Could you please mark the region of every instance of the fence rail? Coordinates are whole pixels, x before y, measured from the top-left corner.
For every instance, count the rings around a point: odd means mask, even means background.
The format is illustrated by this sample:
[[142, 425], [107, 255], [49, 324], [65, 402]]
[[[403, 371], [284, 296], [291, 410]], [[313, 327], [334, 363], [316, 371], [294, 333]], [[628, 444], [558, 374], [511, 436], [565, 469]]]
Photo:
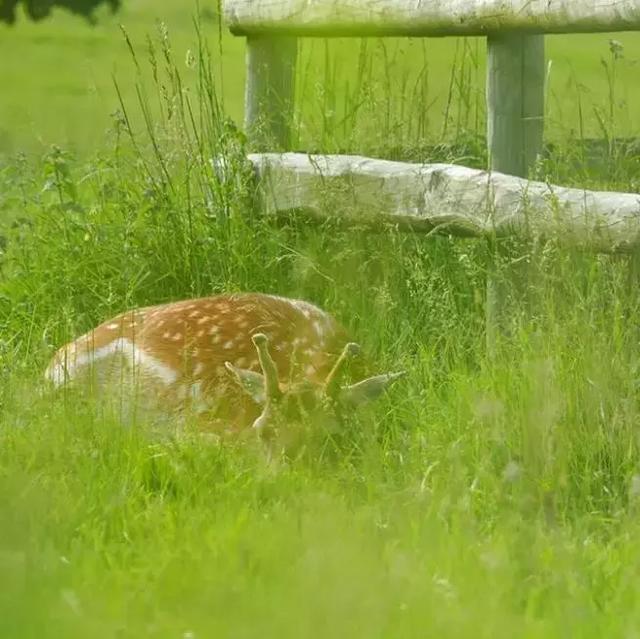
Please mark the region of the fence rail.
[[640, 0], [296, 0], [227, 0], [225, 4], [225, 18], [232, 32], [238, 35], [271, 35], [284, 34], [304, 36], [369, 36], [480, 36], [498, 32], [565, 33], [640, 30]]
[[545, 237], [561, 237], [562, 241], [600, 252], [626, 252], [640, 246], [640, 194], [592, 191], [551, 185], [494, 172], [489, 172], [448, 164], [416, 164], [345, 155], [310, 155], [294, 153], [249, 154], [262, 194], [262, 205], [267, 214], [287, 216], [296, 211], [310, 212], [315, 219], [327, 219], [329, 215], [348, 224], [376, 227], [392, 225], [404, 230], [468, 237], [502, 237], [510, 235]]

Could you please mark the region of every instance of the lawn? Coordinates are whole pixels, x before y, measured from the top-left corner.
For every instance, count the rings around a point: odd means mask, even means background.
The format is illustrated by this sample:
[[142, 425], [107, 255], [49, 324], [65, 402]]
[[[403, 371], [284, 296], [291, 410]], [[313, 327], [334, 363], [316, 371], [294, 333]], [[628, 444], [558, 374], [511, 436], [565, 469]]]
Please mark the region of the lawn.
[[[0, 82], [3, 89], [0, 99], [0, 153], [41, 152], [54, 144], [85, 154], [103, 146], [112, 134], [113, 114], [120, 106], [113, 84], [116, 79], [126, 103], [135, 101], [135, 69], [119, 25], [126, 29], [146, 69], [146, 38], [157, 34], [159, 21], [168, 29], [176, 62], [180, 65], [186, 87], [193, 87], [193, 78], [186, 65], [189, 50], [193, 52], [197, 40], [193, 23], [197, 7], [173, 0], [165, 0], [160, 11], [152, 0], [126, 3], [120, 15], [101, 14], [95, 27], [59, 11], [48, 21], [34, 25], [23, 20], [14, 28], [0, 26]], [[407, 100], [423, 102], [421, 108], [413, 102], [409, 109], [426, 122], [419, 135], [437, 137], [448, 130], [443, 121], [458, 125], [458, 108], [473, 120], [465, 124], [482, 130], [484, 70], [484, 45], [482, 39], [453, 39], [405, 40], [392, 39], [384, 42], [373, 40], [368, 43], [369, 76], [384, 87], [385, 96], [395, 104], [396, 117], [403, 120], [407, 112], [399, 113], [401, 93]], [[640, 43], [638, 33], [548, 37], [548, 139], [557, 139], [576, 130], [588, 137], [602, 137], [602, 122], [610, 129], [610, 76], [603, 64], [611, 66], [610, 39], [617, 39], [623, 46], [623, 57], [615, 65], [613, 133], [623, 136], [633, 134], [640, 125], [640, 117], [632, 106], [640, 96], [640, 84], [637, 80]], [[325, 41], [304, 40], [299, 89], [331, 112], [331, 105], [316, 95], [318, 81], [333, 88], [331, 96], [340, 105], [346, 94], [358, 84], [360, 42], [337, 40], [326, 50]], [[226, 110], [239, 123], [242, 118], [244, 82], [244, 46], [242, 38], [233, 38], [219, 26], [214, 9], [203, 3], [200, 13], [202, 29], [216, 55], [214, 71], [222, 89]], [[419, 81], [420, 93], [413, 94], [408, 89]]]
[[[243, 178], [244, 137], [226, 118], [239, 119], [242, 109], [242, 42], [224, 35], [219, 44], [215, 20], [206, 14], [199, 24], [210, 38], [211, 59], [204, 58], [188, 10], [171, 1], [159, 9], [148, 0], [91, 28], [63, 15], [39, 25], [21, 24], [0, 32], [1, 115], [0, 210], [4, 221], [25, 218], [7, 233], [0, 270], [0, 637], [180, 637], [456, 637], [634, 637], [640, 626], [640, 523], [639, 282], [636, 256], [587, 254], [555, 238], [501, 244], [389, 232], [346, 231], [331, 220], [315, 228], [294, 220], [283, 226], [250, 213], [251, 186]], [[374, 370], [406, 369], [409, 375], [376, 404], [347, 418], [342, 434], [300, 457], [268, 465], [258, 449], [167, 430], [161, 435], [143, 421], [122, 423], [110, 402], [69, 390], [55, 394], [42, 383], [42, 371], [55, 347], [125, 308], [226, 291], [257, 290], [309, 299], [336, 315], [363, 346]], [[478, 40], [305, 44], [301, 56], [296, 143], [301, 147], [352, 150], [426, 160], [429, 153], [483, 163], [482, 48]], [[614, 60], [607, 35], [549, 38], [549, 136], [557, 150], [534, 169], [539, 178], [637, 191], [638, 157], [622, 156], [613, 142], [596, 166], [585, 167], [577, 150], [581, 137], [637, 136], [640, 43], [636, 34], [623, 34], [624, 58]], [[491, 356], [486, 352], [484, 326], [487, 269], [504, 279], [509, 301], [508, 325]], [[223, 155], [234, 179], [220, 180], [208, 160]], [[144, 39], [150, 31], [159, 70], [155, 81]], [[139, 72], [118, 27], [123, 22], [136, 50]], [[155, 18], [166, 21], [171, 43], [156, 32]], [[507, 261], [516, 254], [523, 287]]]

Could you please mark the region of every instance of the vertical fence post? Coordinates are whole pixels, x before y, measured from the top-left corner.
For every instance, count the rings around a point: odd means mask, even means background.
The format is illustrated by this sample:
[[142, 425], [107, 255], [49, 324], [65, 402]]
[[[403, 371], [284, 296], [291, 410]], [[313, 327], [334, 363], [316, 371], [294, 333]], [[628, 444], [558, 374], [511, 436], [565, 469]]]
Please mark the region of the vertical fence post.
[[[529, 35], [511, 33], [489, 35], [487, 43], [487, 142], [491, 170], [522, 177], [526, 177], [543, 147], [545, 60], [544, 35]], [[486, 321], [487, 348], [490, 354], [494, 353], [497, 336], [504, 328], [508, 292], [509, 268], [499, 268], [499, 249], [496, 245], [490, 272], [487, 279]]]
[[295, 70], [297, 55], [297, 37], [263, 37], [247, 37], [247, 73], [245, 93], [245, 127], [254, 150], [278, 149], [289, 150], [295, 87]]

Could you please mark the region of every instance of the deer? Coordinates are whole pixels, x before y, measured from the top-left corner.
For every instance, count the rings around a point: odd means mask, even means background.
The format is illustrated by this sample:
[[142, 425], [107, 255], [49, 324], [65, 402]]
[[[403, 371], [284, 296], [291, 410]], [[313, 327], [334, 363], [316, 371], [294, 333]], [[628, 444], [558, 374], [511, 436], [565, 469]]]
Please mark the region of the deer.
[[344, 383], [345, 373], [361, 359], [361, 347], [348, 339], [347, 331], [333, 316], [310, 302], [262, 293], [235, 293], [185, 300], [128, 310], [104, 322], [57, 350], [45, 371], [45, 378], [57, 389], [86, 379], [100, 392], [109, 393], [115, 383], [134, 393], [146, 405], [152, 405], [166, 415], [193, 415], [202, 429], [227, 434], [253, 433], [270, 448], [279, 439], [287, 441], [287, 432], [297, 439], [301, 432], [316, 426], [331, 430], [343, 422], [344, 414], [381, 395], [391, 384], [404, 375], [404, 371], [375, 375], [351, 384]]

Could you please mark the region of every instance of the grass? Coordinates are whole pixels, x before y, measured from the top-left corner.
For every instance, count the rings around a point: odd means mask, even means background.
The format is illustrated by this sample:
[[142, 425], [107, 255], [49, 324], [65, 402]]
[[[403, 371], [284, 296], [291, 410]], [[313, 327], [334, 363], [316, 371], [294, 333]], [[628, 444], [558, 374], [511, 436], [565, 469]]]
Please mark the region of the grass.
[[[170, 32], [174, 54], [186, 87], [194, 87], [194, 79], [185, 63], [198, 44], [192, 24], [196, 9], [176, 0], [163, 0], [161, 13], [152, 0], [125, 3], [122, 13], [112, 16], [106, 12], [93, 27], [59, 10], [52, 19], [35, 25], [23, 20], [14, 28], [0, 26], [0, 59], [12, 61], [0, 67], [0, 156], [19, 152], [42, 153], [53, 143], [85, 156], [108, 142], [114, 113], [120, 106], [112, 84], [115, 76], [127, 103], [136, 102], [135, 75], [119, 24], [123, 25], [135, 43], [141, 59], [146, 60], [146, 35], [155, 31], [154, 21], [162, 20]], [[367, 96], [357, 95], [363, 60], [386, 91], [388, 117], [396, 117], [394, 136], [403, 135], [414, 141], [427, 135], [437, 138], [450, 134], [453, 126], [482, 130], [484, 67], [484, 45], [482, 39], [438, 38], [425, 40], [367, 40], [364, 58], [361, 43], [342, 39], [329, 45], [323, 40], [308, 40], [303, 43], [300, 90], [313, 98], [319, 111], [306, 124], [315, 128], [321, 118], [332, 133], [328, 137], [345, 142], [339, 105], [347, 99], [347, 115]], [[547, 54], [551, 64], [549, 72], [547, 136], [551, 141], [565, 138], [568, 129], [586, 137], [603, 137], [603, 126], [610, 128], [609, 104], [616, 104], [616, 135], [633, 135], [640, 125], [636, 110], [631, 107], [640, 99], [640, 84], [636, 81], [640, 41], [635, 33], [547, 37]], [[216, 79], [224, 97], [226, 112], [238, 122], [242, 119], [244, 82], [244, 44], [241, 38], [233, 38], [222, 28], [222, 38], [216, 53]], [[617, 65], [617, 90], [611, 96], [601, 62], [610, 63], [609, 40], [613, 38], [623, 44], [623, 57]], [[204, 34], [217, 39], [219, 25], [214, 8], [203, 3], [199, 14]], [[413, 129], [401, 125], [406, 113], [413, 113], [419, 121]], [[341, 88], [338, 95], [328, 95], [325, 87], [331, 85]], [[328, 69], [323, 66], [328, 58], [332, 63]], [[398, 101], [404, 95], [407, 103]]]
[[[146, 58], [146, 36], [156, 30], [155, 20], [163, 20], [170, 32], [178, 63], [185, 63], [189, 51], [197, 46], [193, 22], [196, 13], [194, 3], [187, 6], [175, 0], [164, 1], [162, 12], [157, 14], [153, 0], [125, 3], [122, 12], [113, 16], [105, 9], [94, 26], [89, 26], [80, 18], [70, 16], [58, 9], [51, 19], [41, 23], [33, 24], [24, 19], [14, 28], [0, 25], [0, 59], [12, 61], [0, 67], [0, 84], [4, 87], [0, 104], [0, 154], [12, 154], [18, 152], [43, 153], [54, 143], [85, 155], [108, 142], [114, 113], [120, 106], [114, 87], [114, 77], [121, 85], [124, 96], [128, 103], [136, 101], [134, 75], [130, 54], [120, 30], [121, 23], [131, 35], [142, 58]], [[226, 36], [221, 53], [224, 65], [232, 69], [225, 80], [225, 92], [231, 113], [241, 115], [244, 78], [242, 41]], [[219, 30], [215, 11], [203, 7], [199, 18], [212, 39]], [[181, 64], [186, 86], [192, 86], [187, 65]]]
[[[368, 637], [631, 637], [640, 622], [637, 585], [640, 482], [638, 441], [638, 289], [635, 257], [585, 254], [556, 242], [523, 242], [507, 248], [525, 256], [526, 294], [512, 282], [508, 330], [491, 358], [484, 349], [484, 290], [491, 249], [485, 243], [395, 233], [380, 235], [341, 230], [330, 221], [320, 228], [275, 225], [250, 212], [251, 185], [244, 179], [244, 138], [226, 116], [233, 113], [233, 91], [220, 81], [217, 43], [209, 60], [193, 31], [184, 36], [196, 59], [186, 66], [181, 48], [161, 36], [152, 38], [158, 75], [134, 28], [128, 27], [140, 72], [121, 40], [103, 46], [121, 58], [120, 96], [103, 84], [112, 104], [94, 104], [63, 146], [5, 158], [0, 169], [1, 209], [6, 219], [28, 219], [8, 230], [0, 283], [0, 636], [5, 637]], [[271, 469], [251, 450], [190, 437], [153, 437], [142, 424], [124, 429], [107, 406], [68, 393], [55, 397], [42, 392], [41, 370], [54, 347], [125, 307], [236, 289], [270, 291], [313, 300], [337, 315], [360, 341], [379, 370], [407, 368], [409, 377], [374, 407], [351, 417], [334, 455], [312, 455]], [[473, 43], [449, 51], [456, 63], [416, 82], [415, 68], [400, 69], [401, 45], [355, 44], [360, 76], [340, 67], [341, 52], [314, 41], [303, 53], [303, 69], [317, 68], [329, 79], [322, 93], [310, 82], [299, 84], [299, 144], [421, 159], [423, 153], [464, 154], [481, 165], [483, 114], [476, 95], [483, 64]], [[572, 184], [637, 190], [637, 160], [612, 143], [603, 162], [588, 167], [575, 141], [598, 129], [609, 139], [637, 131], [634, 110], [615, 96], [633, 96], [633, 36], [626, 36], [624, 60], [612, 59], [605, 36], [552, 40], [551, 48], [595, 42], [593, 57], [604, 57], [606, 65], [572, 56], [575, 72], [568, 89], [549, 91], [557, 150], [535, 169], [541, 177]], [[69, 20], [36, 27], [21, 25], [7, 37], [26, 42], [37, 34], [80, 33]], [[105, 143], [81, 136], [98, 112], [110, 130]], [[75, 114], [60, 117], [60, 105], [42, 126], [54, 140]], [[15, 115], [12, 148], [37, 149]], [[234, 179], [221, 183], [207, 160], [224, 155]], [[568, 103], [579, 87], [581, 111], [553, 107]], [[419, 68], [426, 55], [414, 41], [410, 62]], [[444, 139], [452, 145], [433, 151], [433, 143]]]

